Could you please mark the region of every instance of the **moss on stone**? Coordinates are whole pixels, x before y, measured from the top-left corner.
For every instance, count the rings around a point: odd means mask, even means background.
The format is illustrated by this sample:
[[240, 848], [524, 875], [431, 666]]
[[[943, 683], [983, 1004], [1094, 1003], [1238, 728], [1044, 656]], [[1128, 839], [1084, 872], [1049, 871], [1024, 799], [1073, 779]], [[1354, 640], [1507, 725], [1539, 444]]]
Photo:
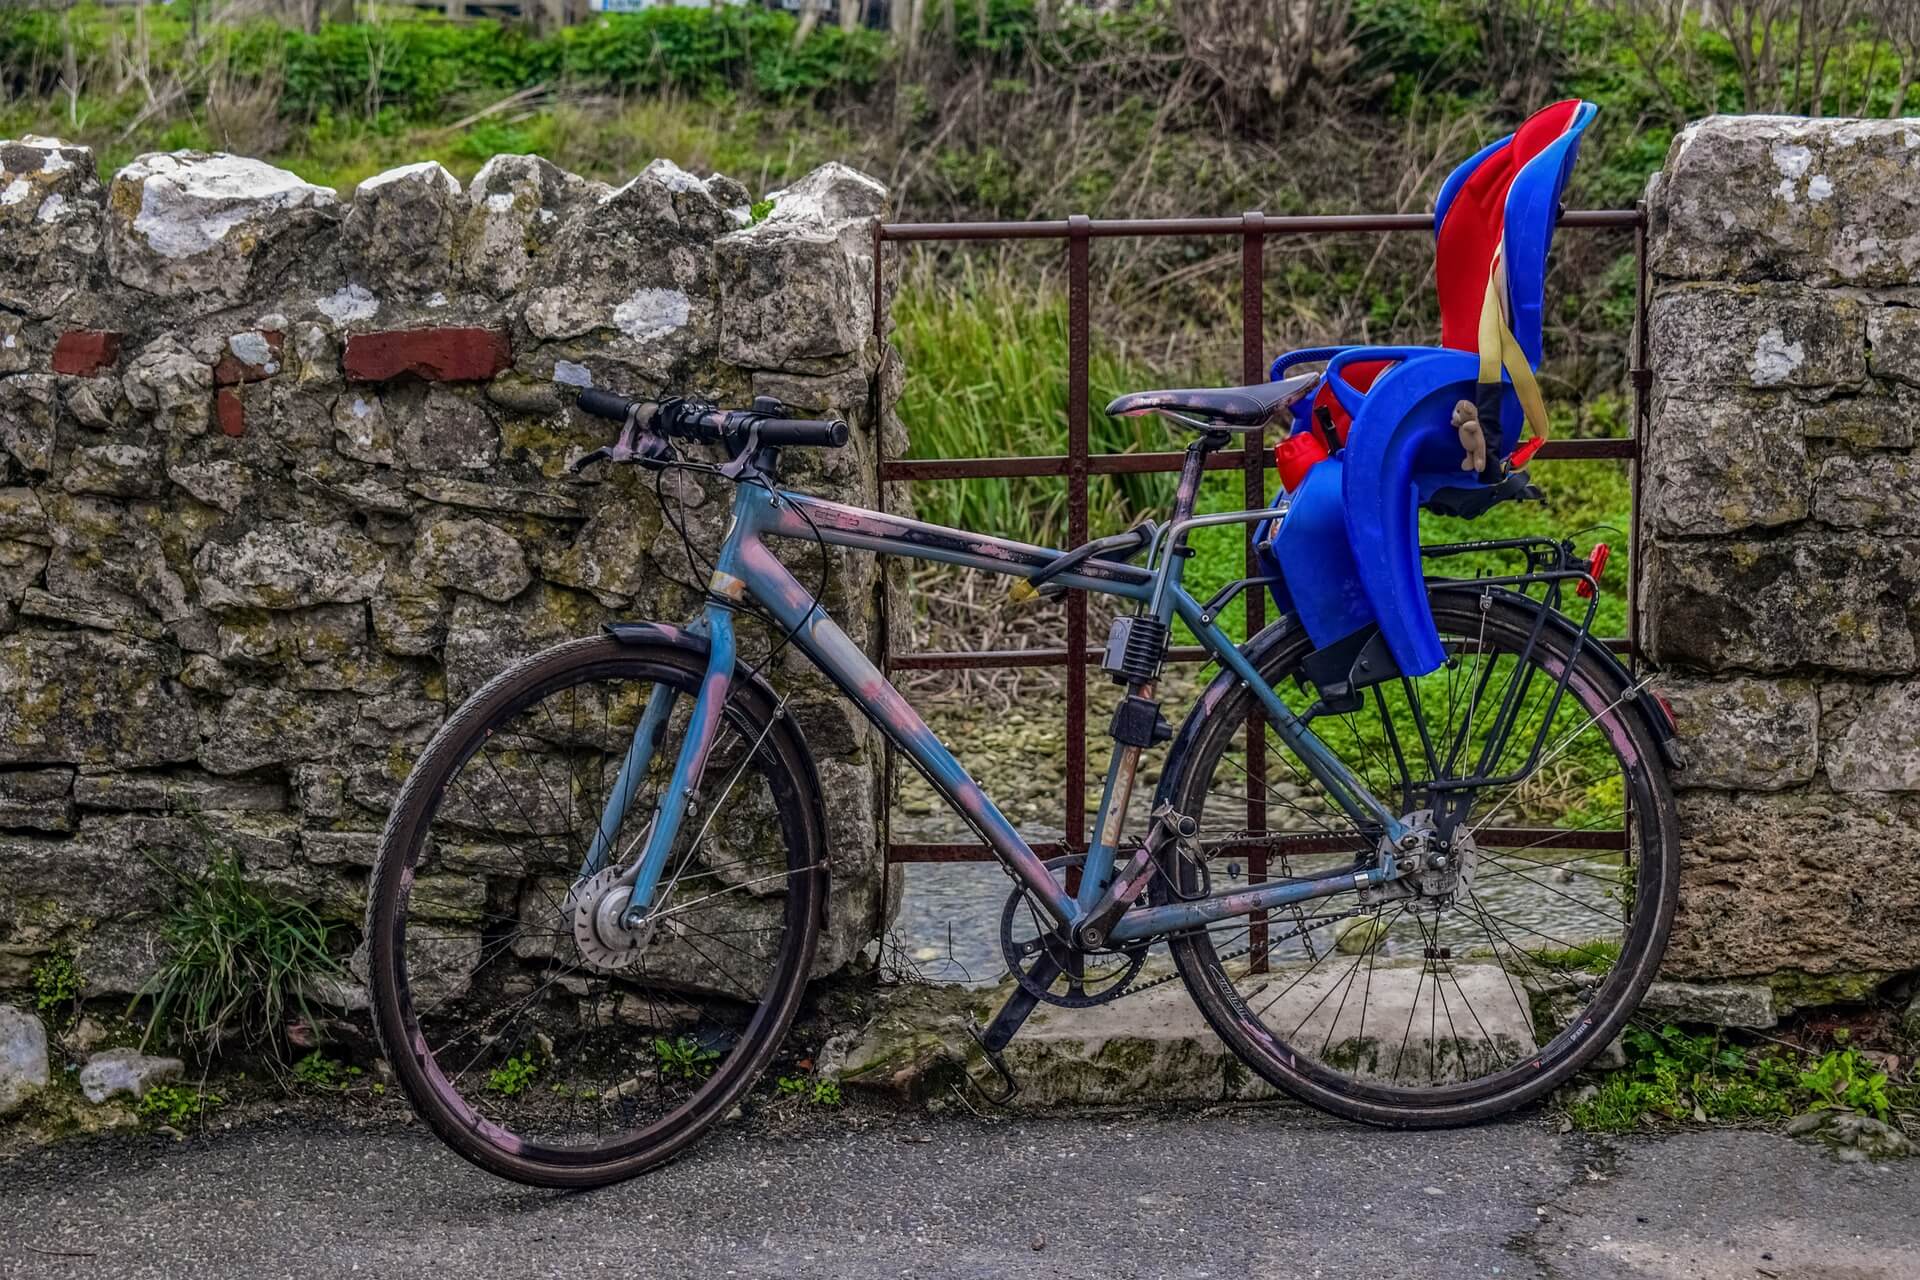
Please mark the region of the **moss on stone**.
[[1874, 970], [1832, 974], [1814, 974], [1788, 969], [1769, 974], [1764, 980], [1773, 993], [1777, 1010], [1783, 1015], [1798, 1010], [1837, 1004], [1862, 1003], [1873, 999], [1881, 985], [1894, 975], [1889, 972]]

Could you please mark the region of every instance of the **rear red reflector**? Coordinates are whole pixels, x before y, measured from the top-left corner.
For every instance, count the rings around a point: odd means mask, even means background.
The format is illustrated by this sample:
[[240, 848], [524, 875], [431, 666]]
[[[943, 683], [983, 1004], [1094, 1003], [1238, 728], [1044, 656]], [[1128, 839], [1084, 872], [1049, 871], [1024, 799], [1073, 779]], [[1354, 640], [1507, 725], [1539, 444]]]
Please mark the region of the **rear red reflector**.
[[1524, 467], [1545, 442], [1544, 437], [1536, 435], [1514, 449], [1510, 457], [1511, 465], [1516, 468]]
[[1591, 598], [1595, 592], [1595, 586], [1600, 580], [1610, 555], [1609, 544], [1603, 542], [1594, 544], [1587, 568], [1588, 580], [1584, 579], [1576, 584], [1576, 593], [1583, 598]]

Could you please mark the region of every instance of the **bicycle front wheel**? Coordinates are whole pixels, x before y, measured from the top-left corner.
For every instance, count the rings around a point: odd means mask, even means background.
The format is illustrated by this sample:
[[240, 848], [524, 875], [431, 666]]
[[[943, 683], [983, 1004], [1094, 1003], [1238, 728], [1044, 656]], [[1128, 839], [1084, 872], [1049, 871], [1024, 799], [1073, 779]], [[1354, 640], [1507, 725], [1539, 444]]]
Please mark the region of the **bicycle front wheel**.
[[[585, 1188], [619, 1180], [671, 1158], [724, 1116], [769, 1065], [795, 1014], [811, 962], [828, 885], [822, 813], [812, 765], [794, 725], [757, 685], [737, 683], [700, 787], [670, 854], [645, 925], [634, 931], [617, 927], [628, 893], [618, 874], [638, 858], [659, 791], [667, 785], [704, 671], [705, 654], [669, 644], [628, 645], [605, 636], [561, 645], [510, 668], [474, 695], [431, 741], [395, 802], [369, 889], [369, 975], [376, 1030], [414, 1109], [460, 1154], [495, 1174], [538, 1185]], [[637, 777], [603, 874], [580, 874], [647, 707], [674, 699], [650, 767]]]
[[[1347, 1118], [1400, 1127], [1475, 1123], [1543, 1096], [1597, 1055], [1621, 1030], [1655, 975], [1675, 910], [1678, 830], [1658, 743], [1615, 666], [1553, 622], [1535, 629], [1542, 606], [1521, 596], [1464, 585], [1434, 587], [1429, 595], [1448, 661], [1438, 672], [1372, 687], [1359, 711], [1315, 719], [1311, 729], [1408, 826], [1434, 834], [1434, 812], [1464, 793], [1471, 800], [1448, 841], [1435, 843], [1444, 867], [1379, 890], [1358, 890], [1227, 920], [1169, 941], [1182, 978], [1213, 1028], [1258, 1075], [1303, 1100]], [[1331, 877], [1374, 857], [1382, 832], [1347, 816], [1268, 725], [1261, 750], [1249, 753], [1244, 725], [1259, 704], [1242, 684], [1220, 699], [1169, 766], [1162, 794], [1199, 824], [1199, 834], [1163, 866], [1155, 897], [1164, 903], [1272, 880]], [[1258, 665], [1271, 686], [1290, 677], [1311, 647], [1303, 630], [1287, 622]], [[1460, 793], [1445, 780], [1517, 773], [1537, 743], [1539, 763], [1516, 782]]]

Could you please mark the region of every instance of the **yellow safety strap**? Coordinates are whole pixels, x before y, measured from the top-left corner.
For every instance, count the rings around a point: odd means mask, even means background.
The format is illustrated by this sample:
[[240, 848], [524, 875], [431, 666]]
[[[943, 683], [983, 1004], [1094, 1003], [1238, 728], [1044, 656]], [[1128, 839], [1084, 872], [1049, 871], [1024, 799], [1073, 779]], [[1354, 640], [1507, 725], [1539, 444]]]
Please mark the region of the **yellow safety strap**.
[[1488, 385], [1500, 382], [1503, 367], [1510, 378], [1522, 406], [1526, 422], [1535, 434], [1544, 439], [1547, 434], [1547, 414], [1543, 397], [1526, 355], [1511, 331], [1507, 310], [1507, 285], [1502, 252], [1496, 251], [1483, 303], [1478, 332], [1480, 362], [1479, 382]]

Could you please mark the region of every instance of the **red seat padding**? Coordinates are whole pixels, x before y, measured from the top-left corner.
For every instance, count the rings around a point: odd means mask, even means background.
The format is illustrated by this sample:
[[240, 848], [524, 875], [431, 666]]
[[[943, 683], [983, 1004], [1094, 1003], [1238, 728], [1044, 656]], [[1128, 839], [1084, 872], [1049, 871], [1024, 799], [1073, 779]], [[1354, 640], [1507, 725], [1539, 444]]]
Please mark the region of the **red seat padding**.
[[1476, 351], [1479, 347], [1479, 322], [1493, 259], [1503, 233], [1507, 198], [1514, 178], [1526, 164], [1565, 133], [1582, 104], [1572, 98], [1537, 111], [1516, 130], [1508, 144], [1487, 157], [1467, 178], [1452, 200], [1437, 231], [1436, 282], [1442, 322], [1441, 344], [1459, 350]]
[[[1329, 386], [1323, 384], [1316, 393], [1313, 403], [1314, 418], [1317, 422], [1321, 408], [1326, 409], [1340, 448], [1345, 446], [1352, 418], [1340, 403]], [[1343, 368], [1343, 379], [1357, 391], [1365, 392], [1370, 389], [1379, 376], [1396, 362], [1391, 360], [1355, 361]]]

